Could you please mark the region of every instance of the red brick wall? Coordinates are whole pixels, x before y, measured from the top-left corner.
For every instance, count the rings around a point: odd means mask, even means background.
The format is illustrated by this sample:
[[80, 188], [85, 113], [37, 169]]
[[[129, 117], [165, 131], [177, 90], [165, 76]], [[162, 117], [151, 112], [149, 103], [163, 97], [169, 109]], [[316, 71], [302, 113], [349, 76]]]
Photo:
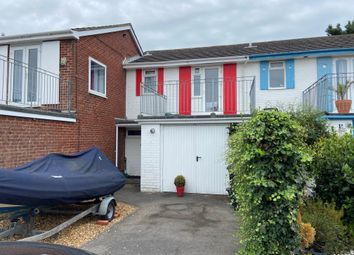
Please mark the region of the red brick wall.
[[56, 121], [38, 120], [27, 118], [21, 118], [5, 116], [0, 116], [0, 167], [15, 167], [52, 152], [72, 153], [78, 150], [77, 137], [77, 132], [74, 123], [62, 122]]
[[[0, 156], [0, 167], [10, 167], [24, 163], [44, 155], [50, 152], [60, 152], [69, 153], [86, 149], [94, 145], [101, 149], [114, 163], [115, 159], [115, 118], [125, 118], [125, 72], [121, 64], [125, 57], [138, 55], [139, 51], [134, 42], [129, 31], [124, 31], [99, 35], [83, 37], [78, 41], [74, 40], [63, 40], [60, 44], [60, 56], [67, 58], [67, 64], [60, 67], [60, 76], [64, 81], [68, 80], [72, 81], [72, 89], [73, 93], [72, 104], [76, 112], [77, 120], [75, 124], [71, 123], [26, 119], [0, 116], [0, 148], [6, 148], [6, 153]], [[92, 57], [107, 66], [106, 98], [99, 97], [88, 93], [88, 57]], [[119, 151], [124, 152], [125, 141], [120, 139]], [[123, 161], [124, 155], [120, 156], [120, 168]]]

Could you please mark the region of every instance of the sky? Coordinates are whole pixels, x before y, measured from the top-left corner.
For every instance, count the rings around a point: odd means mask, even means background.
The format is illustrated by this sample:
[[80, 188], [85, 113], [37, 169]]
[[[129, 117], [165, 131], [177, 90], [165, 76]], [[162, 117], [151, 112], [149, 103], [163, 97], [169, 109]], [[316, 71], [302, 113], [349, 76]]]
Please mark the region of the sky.
[[345, 23], [349, 20], [354, 20], [352, 7], [354, 0], [255, 0], [251, 1], [243, 0], [75, 0], [0, 0], [0, 32], [7, 35], [58, 30], [79, 27], [125, 23], [131, 22], [144, 51], [158, 49], [166, 49], [231, 44], [326, 35], [325, 30], [328, 24]]

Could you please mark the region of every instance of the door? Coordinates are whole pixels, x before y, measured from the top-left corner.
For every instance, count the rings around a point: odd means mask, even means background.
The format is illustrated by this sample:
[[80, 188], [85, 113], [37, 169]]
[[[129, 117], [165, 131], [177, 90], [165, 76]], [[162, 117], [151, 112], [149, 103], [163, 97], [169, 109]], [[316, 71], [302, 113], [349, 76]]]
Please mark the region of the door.
[[217, 112], [220, 110], [219, 107], [219, 70], [216, 66], [212, 68], [205, 68], [205, 111], [208, 112]]
[[140, 176], [141, 174], [141, 131], [139, 130], [127, 130], [126, 137], [125, 147], [126, 165], [126, 170], [128, 175], [131, 176]]
[[226, 125], [218, 125], [186, 125], [182, 126], [176, 125], [163, 127], [162, 168], [162, 191], [175, 192], [174, 179], [177, 175], [181, 174], [185, 176], [186, 180], [185, 192], [190, 193], [217, 194], [226, 194], [226, 190], [228, 182], [228, 175], [225, 163], [225, 153], [227, 146], [228, 133]]
[[36, 103], [38, 100], [39, 87], [38, 84], [39, 52], [39, 46], [33, 46], [31, 47], [15, 47], [11, 48], [11, 57], [14, 61], [11, 74], [12, 84], [10, 93], [12, 98], [12, 102], [17, 103]]

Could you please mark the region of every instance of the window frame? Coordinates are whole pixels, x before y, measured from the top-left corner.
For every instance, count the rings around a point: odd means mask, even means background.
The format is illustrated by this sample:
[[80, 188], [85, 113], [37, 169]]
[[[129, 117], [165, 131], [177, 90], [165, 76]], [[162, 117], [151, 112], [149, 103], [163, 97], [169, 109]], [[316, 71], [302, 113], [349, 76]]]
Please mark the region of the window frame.
[[[157, 91], [158, 85], [158, 70], [156, 68], [153, 68], [149, 69], [144, 69], [143, 72], [143, 82], [144, 86], [142, 90], [143, 94], [154, 94], [154, 92], [159, 92]], [[145, 78], [148, 77], [155, 77], [155, 88], [149, 88], [153, 90], [154, 91], [149, 92], [148, 90], [146, 93], [145, 88]], [[149, 71], [154, 71], [154, 75], [147, 75], [146, 72]], [[147, 85], [146, 87], [148, 87]]]
[[[91, 94], [105, 98], [107, 98], [107, 66], [101, 62], [90, 56], [88, 59], [88, 81], [89, 79], [88, 86], [88, 92]], [[104, 89], [105, 93], [104, 93], [91, 89], [91, 61], [96, 62], [94, 63], [101, 65], [103, 68], [104, 66]]]
[[[202, 72], [203, 68], [201, 67], [195, 67], [193, 68], [192, 79], [192, 96], [195, 98], [202, 98], [202, 79], [203, 81]], [[199, 76], [199, 95], [195, 95], [195, 82], [194, 80], [195, 76]], [[199, 71], [199, 73], [196, 73], [197, 68]]]
[[[271, 61], [269, 62], [268, 71], [268, 89], [272, 90], [285, 89], [286, 89], [286, 66], [285, 61], [279, 60], [281, 61]], [[283, 70], [283, 74], [284, 82], [283, 86], [276, 87], [272, 87], [271, 84], [271, 78], [270, 76], [271, 70]], [[282, 68], [277, 67], [275, 68], [273, 67], [272, 69], [271, 64], [273, 63], [282, 63]]]

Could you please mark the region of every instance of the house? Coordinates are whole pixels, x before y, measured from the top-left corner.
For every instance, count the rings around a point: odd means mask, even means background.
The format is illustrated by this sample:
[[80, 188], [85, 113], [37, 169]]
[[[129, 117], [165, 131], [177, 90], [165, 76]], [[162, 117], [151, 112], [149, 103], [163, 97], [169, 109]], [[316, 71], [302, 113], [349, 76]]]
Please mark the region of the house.
[[[330, 125], [341, 131], [350, 132], [354, 117], [354, 105], [351, 106], [349, 115], [337, 113], [335, 91], [339, 84], [354, 80], [354, 35], [341, 35], [232, 45], [166, 50], [149, 51], [142, 56], [125, 60], [123, 67], [126, 71], [126, 118], [116, 118], [116, 130], [123, 135], [117, 136], [117, 157], [126, 156], [126, 172], [132, 176], [141, 176], [141, 191], [175, 191], [174, 177], [182, 173], [186, 178], [186, 192], [214, 194], [225, 194], [229, 179], [225, 162], [229, 124], [247, 120], [254, 109], [273, 107], [285, 107], [289, 105], [301, 105], [310, 106], [326, 112]], [[353, 99], [353, 85], [346, 94], [346, 99]], [[125, 143], [125, 150], [121, 150], [118, 145]]]
[[126, 75], [122, 65], [124, 58], [142, 55], [142, 51], [131, 24], [121, 24], [108, 26], [76, 28], [65, 30], [0, 37], [0, 167], [14, 167], [44, 155], [51, 152], [71, 153], [83, 150], [94, 145], [98, 147], [113, 161], [115, 160], [115, 118], [125, 118], [125, 84]]

